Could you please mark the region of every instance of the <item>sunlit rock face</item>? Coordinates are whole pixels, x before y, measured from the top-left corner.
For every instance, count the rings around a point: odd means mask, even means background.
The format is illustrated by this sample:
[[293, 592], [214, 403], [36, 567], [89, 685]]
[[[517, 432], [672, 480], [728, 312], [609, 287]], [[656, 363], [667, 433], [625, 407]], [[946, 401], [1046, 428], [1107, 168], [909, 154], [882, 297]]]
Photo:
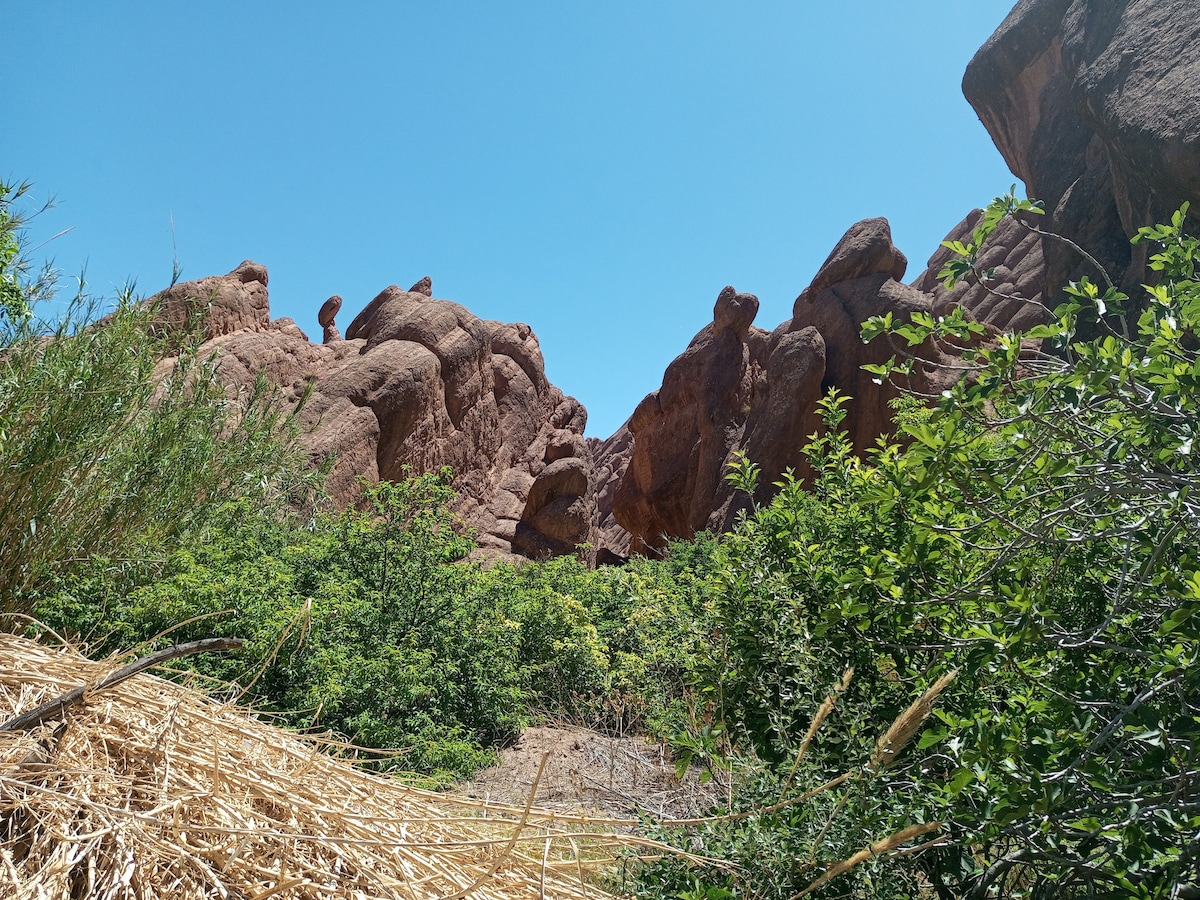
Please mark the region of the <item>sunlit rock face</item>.
[[[1186, 200], [1192, 202], [1192, 216], [1200, 216], [1200, 20], [1194, 0], [1022, 0], [978, 52], [967, 69], [962, 88], [1013, 172], [1025, 182], [1030, 196], [1045, 201], [1048, 214], [1042, 227], [1065, 236], [1089, 251], [1128, 292], [1135, 293], [1144, 276], [1146, 246], [1130, 247], [1129, 240], [1140, 227], [1163, 221]], [[1097, 279], [1095, 267], [1066, 245], [1048, 241], [1041, 248], [1045, 258], [1043, 291], [1052, 297], [1067, 280], [1084, 275]]]
[[[812, 475], [802, 451], [810, 436], [821, 428], [817, 402], [832, 387], [853, 398], [846, 427], [857, 450], [864, 453], [890, 426], [889, 401], [899, 394], [894, 384], [876, 384], [861, 366], [886, 361], [894, 351], [882, 342], [864, 346], [859, 329], [869, 316], [891, 312], [899, 318], [932, 310], [933, 297], [901, 282], [907, 262], [893, 244], [886, 219], [868, 219], [849, 228], [795, 304], [792, 317], [770, 333], [752, 325], [759, 300], [727, 286], [717, 298], [712, 320], [667, 368], [661, 387], [642, 401], [622, 430], [596, 449], [601, 498], [611, 497], [612, 525], [604, 517], [606, 504], [601, 502], [602, 546], [619, 545], [613, 523], [629, 534], [628, 549], [636, 553], [661, 548], [669, 539], [689, 537], [701, 530], [719, 531], [729, 527], [751, 498], [737, 492], [725, 477], [740, 452], [762, 467], [758, 500], [767, 499], [780, 476], [789, 469], [807, 480]], [[921, 365], [910, 386], [925, 391], [940, 389], [949, 379], [939, 368]], [[916, 353], [932, 362], [944, 361], [932, 347], [917, 347]]]
[[537, 338], [528, 326], [482, 320], [457, 303], [433, 298], [428, 277], [406, 292], [393, 285], [379, 294], [349, 323], [343, 340], [334, 321], [342, 299], [327, 300], [318, 318], [326, 342], [316, 345], [289, 319], [269, 320], [266, 268], [247, 261], [228, 275], [175, 285], [161, 296], [166, 323], [184, 322], [189, 314], [207, 313], [202, 353], [211, 355], [230, 389], [249, 388], [260, 372], [279, 388], [285, 404], [300, 406], [305, 444], [314, 463], [334, 461], [326, 489], [337, 504], [353, 504], [361, 494], [361, 477], [370, 482], [453, 467], [459, 498], [457, 512], [474, 530], [481, 547], [496, 553], [541, 557], [575, 553], [578, 545], [594, 545], [596, 518], [593, 456], [582, 438], [587, 415], [582, 405], [548, 382]]

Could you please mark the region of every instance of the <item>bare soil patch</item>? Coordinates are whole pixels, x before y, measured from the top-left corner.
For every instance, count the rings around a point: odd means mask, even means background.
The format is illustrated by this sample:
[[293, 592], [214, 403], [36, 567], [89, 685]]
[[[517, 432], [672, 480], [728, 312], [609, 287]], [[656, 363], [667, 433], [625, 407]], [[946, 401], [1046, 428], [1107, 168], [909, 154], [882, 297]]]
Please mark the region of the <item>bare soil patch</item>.
[[664, 745], [639, 736], [613, 737], [581, 727], [545, 725], [527, 728], [515, 745], [501, 752], [502, 762], [460, 786], [459, 792], [469, 797], [502, 804], [521, 806], [527, 801], [544, 754], [549, 756], [534, 799], [538, 807], [618, 819], [630, 819], [647, 816], [653, 819], [676, 819], [702, 816], [723, 798], [724, 788], [714, 783], [702, 784], [695, 773], [689, 773], [681, 780], [676, 776], [674, 760]]

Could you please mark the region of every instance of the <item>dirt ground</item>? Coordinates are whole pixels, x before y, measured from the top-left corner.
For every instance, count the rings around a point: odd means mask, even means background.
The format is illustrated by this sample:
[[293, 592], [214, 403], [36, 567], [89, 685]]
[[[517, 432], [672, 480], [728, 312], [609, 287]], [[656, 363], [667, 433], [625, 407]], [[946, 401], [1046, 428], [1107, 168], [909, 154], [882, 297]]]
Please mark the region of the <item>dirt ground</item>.
[[503, 751], [501, 765], [487, 770], [460, 786], [460, 792], [473, 798], [520, 806], [527, 801], [544, 754], [549, 754], [534, 800], [536, 806], [613, 818], [650, 817], [654, 819], [677, 819], [704, 815], [721, 796], [725, 789], [713, 782], [703, 786], [692, 772], [681, 781], [675, 775], [675, 763], [663, 745], [638, 737], [611, 737], [584, 728], [543, 725], [528, 728], [514, 746]]

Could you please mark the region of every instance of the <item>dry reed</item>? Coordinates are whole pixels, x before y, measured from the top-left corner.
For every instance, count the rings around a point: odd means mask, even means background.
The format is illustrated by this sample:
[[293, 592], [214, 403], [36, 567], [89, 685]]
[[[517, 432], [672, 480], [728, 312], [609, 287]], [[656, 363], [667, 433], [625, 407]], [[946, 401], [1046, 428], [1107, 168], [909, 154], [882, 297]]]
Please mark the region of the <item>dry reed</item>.
[[879, 740], [867, 766], [868, 771], [878, 771], [890, 767], [898, 755], [923, 725], [931, 713], [934, 701], [955, 678], [958, 671], [952, 671], [942, 676], [907, 708], [893, 723]]
[[[104, 692], [92, 690], [64, 718], [26, 731], [0, 732], [0, 895], [23, 900], [47, 898], [121, 900], [222, 897], [226, 900], [490, 898], [610, 898], [596, 882], [599, 871], [620, 858], [673, 854], [699, 862], [721, 865], [634, 834], [611, 831], [645, 823], [566, 813], [534, 807], [541, 767], [523, 808], [425, 791], [363, 770], [328, 753], [330, 742], [300, 737], [178, 684], [141, 673]], [[0, 633], [0, 722], [85, 684], [97, 685], [118, 669], [118, 661], [91, 662], [68, 648], [55, 649]], [[940, 679], [891, 724], [865, 766], [767, 808], [706, 818], [662, 820], [658, 824], [687, 827], [776, 811], [887, 768], [928, 717], [935, 699], [953, 679], [953, 673]], [[932, 823], [909, 826], [826, 868], [801, 897], [874, 856], [896, 853], [906, 842], [940, 828]], [[850, 680], [849, 671], [820, 708], [798, 755], [803, 754]]]
[[[645, 838], [607, 833], [592, 822], [534, 808], [512, 810], [416, 789], [331, 756], [318, 740], [306, 740], [175, 683], [142, 673], [68, 711], [64, 730], [51, 723], [29, 731], [0, 733], [0, 895], [16, 898], [103, 898], [107, 900], [220, 897], [232, 900], [378, 898], [602, 898], [608, 896], [593, 883], [599, 867], [632, 847], [659, 854], [669, 849]], [[67, 649], [54, 649], [10, 635], [0, 635], [0, 721], [85, 683], [94, 684], [117, 667], [115, 662], [92, 662]]]

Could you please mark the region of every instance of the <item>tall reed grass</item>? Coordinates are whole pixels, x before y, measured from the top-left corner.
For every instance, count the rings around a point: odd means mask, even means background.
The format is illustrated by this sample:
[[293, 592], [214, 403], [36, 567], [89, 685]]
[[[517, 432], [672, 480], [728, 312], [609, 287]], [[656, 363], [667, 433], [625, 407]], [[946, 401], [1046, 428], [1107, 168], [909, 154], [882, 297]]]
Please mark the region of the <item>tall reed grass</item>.
[[283, 501], [306, 480], [292, 417], [279, 407], [269, 386], [261, 379], [252, 389], [239, 391], [222, 384], [200, 346], [198, 324], [170, 332], [156, 327], [156, 304], [136, 301], [127, 291], [110, 314], [95, 322], [96, 302], [78, 296], [51, 322], [32, 314], [10, 319], [0, 342], [0, 628], [15, 628], [12, 613], [29, 613], [35, 592], [96, 557], [127, 563], [168, 551], [209, 522], [229, 502], [249, 497], [266, 503]]

